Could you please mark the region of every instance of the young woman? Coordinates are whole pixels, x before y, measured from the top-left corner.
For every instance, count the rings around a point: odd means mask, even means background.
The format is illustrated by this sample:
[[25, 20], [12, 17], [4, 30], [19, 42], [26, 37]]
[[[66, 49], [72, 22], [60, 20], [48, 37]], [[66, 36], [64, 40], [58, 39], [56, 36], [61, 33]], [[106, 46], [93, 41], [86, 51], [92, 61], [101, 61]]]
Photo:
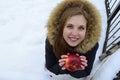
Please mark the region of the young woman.
[[[69, 74], [74, 77], [77, 78], [79, 78], [84, 77], [89, 75], [92, 69], [98, 47], [98, 42], [100, 35], [101, 27], [101, 22], [99, 13], [97, 9], [89, 2], [85, 0], [65, 0], [58, 4], [51, 14], [47, 24], [47, 30], [48, 30], [45, 48], [46, 53], [45, 56], [46, 63], [45, 64], [46, 68], [50, 71], [57, 75], [60, 74]], [[73, 54], [78, 55], [81, 61], [80, 68], [74, 71], [69, 71], [65, 66], [66, 60], [68, 56], [68, 54]]]

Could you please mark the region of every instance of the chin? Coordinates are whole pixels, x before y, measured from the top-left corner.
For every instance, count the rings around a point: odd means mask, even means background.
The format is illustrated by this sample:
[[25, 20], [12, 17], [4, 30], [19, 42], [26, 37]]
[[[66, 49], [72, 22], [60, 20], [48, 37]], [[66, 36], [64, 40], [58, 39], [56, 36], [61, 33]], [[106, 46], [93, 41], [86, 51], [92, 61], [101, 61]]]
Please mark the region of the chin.
[[72, 47], [75, 47], [79, 44], [67, 44]]
[[67, 44], [72, 47], [76, 47], [80, 42], [76, 42], [66, 41]]

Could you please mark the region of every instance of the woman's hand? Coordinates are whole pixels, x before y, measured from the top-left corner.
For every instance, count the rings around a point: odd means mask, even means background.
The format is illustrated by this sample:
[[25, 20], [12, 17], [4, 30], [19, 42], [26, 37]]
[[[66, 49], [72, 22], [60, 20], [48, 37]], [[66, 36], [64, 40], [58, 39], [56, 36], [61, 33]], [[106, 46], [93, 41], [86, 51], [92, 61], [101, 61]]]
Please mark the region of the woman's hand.
[[61, 55], [61, 59], [59, 59], [59, 66], [61, 66], [63, 71], [64, 70], [66, 69], [64, 65], [65, 65], [66, 59], [68, 56], [66, 55]]
[[80, 67], [81, 66], [80, 70], [84, 70], [85, 68], [86, 66], [87, 68], [87, 61], [85, 56], [80, 56], [81, 63]]

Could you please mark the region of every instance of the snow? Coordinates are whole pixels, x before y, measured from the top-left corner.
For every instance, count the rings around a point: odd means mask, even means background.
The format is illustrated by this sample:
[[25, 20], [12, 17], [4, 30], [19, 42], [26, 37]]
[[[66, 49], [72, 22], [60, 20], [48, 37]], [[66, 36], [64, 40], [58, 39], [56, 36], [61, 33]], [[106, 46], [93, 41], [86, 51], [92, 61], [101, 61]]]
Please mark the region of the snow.
[[[0, 0], [0, 80], [69, 80], [79, 80], [71, 77], [72, 76], [66, 75], [61, 75], [57, 76], [47, 71], [44, 67], [45, 58], [44, 57], [45, 51], [44, 46], [45, 48], [45, 42], [46, 34], [47, 32], [45, 27], [46, 25], [47, 20], [49, 17], [51, 11], [57, 4], [58, 3], [62, 1], [63, 0]], [[105, 37], [106, 27], [107, 22], [106, 17], [106, 13], [105, 9], [104, 0], [96, 1], [98, 0], [90, 0], [100, 11], [102, 19], [102, 32], [101, 37], [99, 42], [100, 44], [100, 46], [97, 52], [97, 54], [95, 62], [94, 67], [90, 76], [90, 77], [97, 71], [99, 64], [101, 64], [98, 57], [102, 54], [102, 50]], [[97, 77], [98, 78], [94, 80], [102, 80], [104, 79], [99, 79], [98, 75]], [[48, 75], [51, 74], [55, 76], [51, 77]], [[105, 73], [104, 77], [105, 78], [106, 77], [105, 75], [109, 75]], [[109, 62], [113, 63], [114, 63], [112, 60]], [[107, 66], [108, 64], [109, 66], [109, 63], [106, 62]], [[118, 69], [116, 65], [115, 69]], [[89, 76], [88, 79], [86, 80], [89, 80]], [[117, 65], [117, 64], [118, 63], [114, 64]], [[117, 53], [119, 56], [118, 52]], [[107, 78], [105, 79], [108, 80]]]
[[120, 55], [119, 51], [120, 53], [120, 49], [118, 49], [115, 53], [108, 57], [106, 57], [108, 58], [104, 60], [104, 64], [103, 62], [100, 66], [99, 64], [99, 68], [96, 72], [95, 75], [94, 75], [92, 80], [105, 80], [103, 79], [108, 80], [113, 80], [114, 77], [115, 79], [116, 74], [116, 72], [117, 74], [120, 69], [119, 65], [120, 67], [120, 61], [119, 63], [120, 59], [119, 57]]

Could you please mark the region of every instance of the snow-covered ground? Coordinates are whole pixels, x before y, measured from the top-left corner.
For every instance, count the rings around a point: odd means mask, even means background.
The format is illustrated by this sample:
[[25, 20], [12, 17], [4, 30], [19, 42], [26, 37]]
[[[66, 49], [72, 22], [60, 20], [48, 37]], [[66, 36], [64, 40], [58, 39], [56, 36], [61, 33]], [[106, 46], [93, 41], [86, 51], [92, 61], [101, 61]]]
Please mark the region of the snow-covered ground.
[[[63, 0], [0, 0], [0, 80], [60, 80], [65, 80], [63, 77], [63, 76], [55, 76], [54, 79], [48, 76], [48, 73], [44, 67], [45, 61], [44, 56], [45, 52], [44, 45], [45, 47], [45, 42], [46, 34], [47, 32], [45, 27], [46, 25], [47, 20], [49, 17], [51, 11], [57, 4], [58, 3], [62, 1]], [[98, 76], [100, 73], [102, 71], [99, 71], [99, 73], [97, 73], [96, 72], [98, 69], [100, 63], [98, 58], [101, 54], [102, 52], [103, 44], [105, 37], [106, 26], [107, 22], [106, 13], [105, 9], [104, 0], [88, 0], [90, 1], [99, 9], [101, 14], [102, 20], [102, 32], [101, 37], [99, 42], [100, 44], [100, 46], [98, 50], [96, 58], [95, 65], [93, 69], [90, 77], [95, 74], [95, 72], [97, 74], [97, 79], [94, 75], [95, 80], [104, 80]], [[67, 76], [67, 80], [70, 78], [72, 79], [70, 80], [79, 80], [77, 79], [71, 78], [70, 76], [64, 75], [65, 76]], [[116, 51], [117, 57], [119, 54], [120, 50], [119, 49], [117, 53]], [[106, 77], [105, 75], [109, 75], [105, 73], [104, 77], [105, 78]], [[89, 78], [85, 80], [89, 80]], [[111, 61], [110, 60], [111, 63], [110, 64], [113, 62]], [[108, 64], [107, 61], [106, 64]], [[117, 66], [116, 69], [118, 69]], [[108, 78], [104, 79], [106, 80]]]

